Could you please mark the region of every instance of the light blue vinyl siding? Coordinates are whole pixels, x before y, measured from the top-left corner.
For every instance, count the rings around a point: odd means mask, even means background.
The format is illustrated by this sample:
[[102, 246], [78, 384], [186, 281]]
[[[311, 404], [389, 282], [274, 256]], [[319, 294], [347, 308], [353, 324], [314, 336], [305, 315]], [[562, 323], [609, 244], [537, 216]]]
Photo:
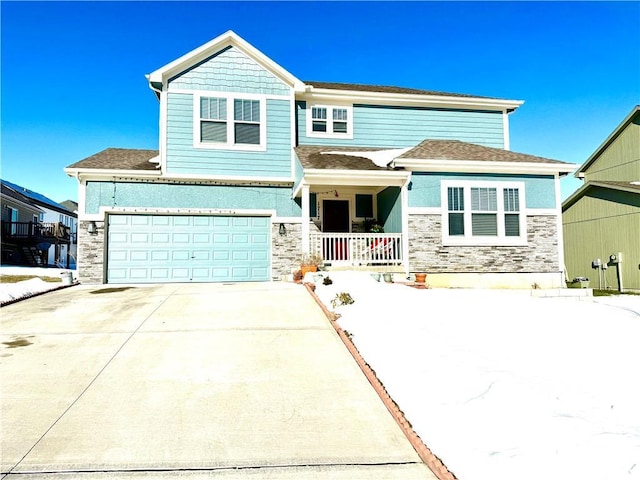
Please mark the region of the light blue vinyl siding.
[[169, 91], [176, 89], [205, 90], [276, 95], [289, 95], [291, 88], [235, 47], [227, 47], [199, 64], [169, 80]]
[[382, 147], [395, 147], [399, 148], [414, 146], [426, 139], [434, 139], [457, 140], [495, 148], [504, 148], [503, 125], [502, 112], [435, 109], [415, 107], [402, 107], [354, 104], [353, 109], [353, 139], [326, 138], [306, 137], [306, 102], [296, 102], [299, 142], [300, 146], [307, 144]]
[[302, 179], [304, 174], [304, 170], [301, 163], [297, 157], [298, 156], [294, 156], [294, 181], [293, 190], [295, 191]]
[[267, 99], [266, 109], [267, 113], [266, 123], [267, 151], [252, 151], [194, 148], [194, 127], [193, 96], [189, 94], [168, 93], [167, 134], [167, 173], [176, 173], [233, 176], [284, 177], [290, 178], [292, 174], [291, 163], [291, 155], [290, 100]]
[[388, 187], [377, 195], [377, 200], [378, 222], [381, 223], [386, 233], [402, 233], [402, 228], [401, 193], [400, 187]]
[[408, 202], [410, 207], [441, 207], [441, 181], [446, 180], [477, 181], [512, 181], [525, 182], [525, 203], [527, 208], [536, 208], [551, 209], [556, 207], [555, 198], [555, 182], [553, 176], [543, 176], [533, 175], [529, 176], [502, 174], [465, 174], [417, 173], [413, 172], [410, 187], [408, 194]]
[[275, 210], [278, 216], [297, 217], [301, 216], [301, 208], [291, 197], [291, 188], [279, 187], [196, 185], [189, 185], [158, 183], [98, 182], [88, 181], [86, 191], [86, 212], [93, 214], [98, 213], [101, 206], [110, 207], [153, 208], [198, 208]]

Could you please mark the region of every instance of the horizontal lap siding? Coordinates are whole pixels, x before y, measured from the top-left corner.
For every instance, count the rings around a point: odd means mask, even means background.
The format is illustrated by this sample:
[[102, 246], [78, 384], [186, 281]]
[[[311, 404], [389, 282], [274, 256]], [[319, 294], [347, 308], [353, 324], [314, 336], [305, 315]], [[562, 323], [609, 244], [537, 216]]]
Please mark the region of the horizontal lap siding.
[[555, 179], [551, 176], [529, 175], [531, 176], [504, 174], [500, 175], [482, 174], [468, 174], [412, 173], [411, 184], [408, 194], [408, 202], [410, 207], [441, 207], [441, 184], [442, 180], [477, 181], [487, 181], [524, 182], [525, 186], [525, 203], [527, 208], [538, 208], [551, 209], [556, 207], [555, 200]]
[[457, 140], [497, 148], [504, 148], [503, 116], [501, 112], [449, 110], [412, 107], [400, 107], [373, 105], [354, 105], [353, 111], [354, 133], [353, 140], [312, 138], [306, 136], [306, 102], [297, 102], [299, 144], [353, 145], [377, 147], [403, 147], [414, 146], [426, 139], [438, 139]]
[[291, 177], [291, 140], [290, 117], [290, 100], [267, 99], [267, 150], [258, 152], [231, 150], [194, 148], [193, 143], [194, 128], [193, 123], [193, 97], [189, 94], [168, 93], [167, 139], [167, 172], [212, 175], [239, 176]]
[[86, 190], [86, 213], [92, 214], [99, 213], [100, 207], [151, 208], [214, 209], [275, 210], [278, 216], [297, 217], [301, 214], [300, 206], [291, 198], [291, 188], [278, 187], [199, 185], [167, 184], [163, 183], [109, 182], [97, 182], [89, 181]]

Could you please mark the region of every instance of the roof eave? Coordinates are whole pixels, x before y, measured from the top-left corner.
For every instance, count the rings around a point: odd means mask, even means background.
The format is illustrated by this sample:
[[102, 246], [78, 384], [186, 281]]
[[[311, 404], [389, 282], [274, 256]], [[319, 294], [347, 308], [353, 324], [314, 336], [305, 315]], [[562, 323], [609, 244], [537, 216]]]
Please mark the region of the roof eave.
[[304, 169], [304, 175], [301, 184], [319, 184], [345, 186], [352, 186], [356, 185], [365, 186], [403, 186], [410, 177], [410, 172], [402, 171], [367, 170], [331, 169]]
[[229, 46], [236, 46], [248, 54], [274, 74], [292, 86], [296, 91], [300, 91], [304, 90], [304, 83], [298, 79], [289, 72], [230, 30], [160, 68], [145, 76], [150, 84], [155, 83], [165, 85], [166, 81], [182, 71], [199, 62], [204, 60], [218, 51]]
[[414, 158], [400, 158], [393, 161], [394, 166], [406, 168], [411, 171], [438, 172], [479, 173], [535, 174], [552, 175], [558, 174], [565, 175], [575, 169], [577, 165], [565, 163], [510, 162], [467, 160], [418, 159]]
[[68, 176], [76, 178], [84, 177], [85, 178], [90, 177], [94, 178], [131, 177], [160, 177], [163, 173], [159, 170], [137, 170], [115, 169], [78, 168], [70, 168], [68, 167], [63, 170]]
[[10, 195], [0, 192], [0, 196], [4, 197], [11, 200], [13, 202], [19, 204], [24, 207], [24, 208], [29, 209], [37, 213], [43, 213], [44, 211], [36, 205], [32, 204], [16, 198]]
[[522, 105], [525, 101], [517, 100], [507, 100], [476, 97], [461, 97], [445, 95], [409, 94], [382, 92], [375, 92], [352, 90], [344, 90], [316, 88], [308, 84], [304, 92], [301, 96], [321, 101], [343, 101], [348, 100], [352, 102], [388, 104], [393, 105], [409, 105], [456, 108], [467, 108], [492, 110], [512, 112]]

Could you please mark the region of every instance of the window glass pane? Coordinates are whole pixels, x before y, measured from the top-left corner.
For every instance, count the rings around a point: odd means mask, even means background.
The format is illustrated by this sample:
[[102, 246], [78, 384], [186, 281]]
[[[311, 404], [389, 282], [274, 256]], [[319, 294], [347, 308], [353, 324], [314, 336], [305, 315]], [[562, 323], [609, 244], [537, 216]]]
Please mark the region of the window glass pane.
[[234, 118], [236, 121], [255, 122], [260, 122], [260, 104], [258, 100], [252, 100], [234, 99]]
[[333, 120], [343, 121], [347, 121], [347, 110], [345, 109], [333, 109]]
[[326, 122], [322, 121], [316, 121], [314, 120], [312, 124], [312, 131], [315, 132], [325, 132], [327, 131], [327, 127]]
[[464, 236], [464, 213], [449, 213], [449, 236]]
[[519, 212], [519, 190], [516, 188], [505, 188], [503, 192], [504, 200], [504, 210], [512, 212]]
[[236, 123], [234, 127], [235, 127], [235, 144], [260, 144], [260, 128], [259, 124], [252, 124]]
[[373, 196], [366, 194], [355, 194], [356, 206], [356, 217], [373, 218]]
[[227, 124], [222, 122], [204, 122], [204, 120], [201, 124], [201, 142], [220, 142], [225, 143], [227, 139]]
[[326, 120], [327, 118], [326, 108], [314, 107], [312, 109], [312, 119]]
[[472, 214], [472, 235], [477, 236], [497, 236], [497, 214]]
[[336, 133], [347, 133], [347, 123], [345, 122], [335, 122], [334, 120], [333, 127], [333, 132]]
[[448, 210], [453, 211], [464, 211], [464, 202], [463, 187], [448, 187]]
[[200, 102], [200, 110], [201, 118], [205, 119], [222, 120], [226, 120], [226, 99], [222, 98], [208, 97], [201, 97]]
[[520, 236], [519, 214], [505, 214], [505, 236], [513, 236], [517, 237]]
[[495, 188], [471, 188], [471, 208], [475, 211], [497, 211], [497, 196]]

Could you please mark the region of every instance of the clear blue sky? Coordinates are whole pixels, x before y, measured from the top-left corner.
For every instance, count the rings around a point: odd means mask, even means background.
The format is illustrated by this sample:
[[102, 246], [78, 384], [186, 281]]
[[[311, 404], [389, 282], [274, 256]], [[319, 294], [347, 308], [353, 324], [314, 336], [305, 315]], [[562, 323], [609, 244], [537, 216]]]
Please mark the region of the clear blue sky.
[[[63, 174], [63, 167], [109, 147], [158, 148], [158, 103], [143, 76], [231, 29], [301, 80], [314, 80], [402, 86], [520, 100], [527, 102], [510, 117], [511, 150], [582, 164], [640, 100], [640, 2], [406, 2], [280, 2], [1, 2], [2, 177], [58, 200], [77, 199], [76, 181]], [[579, 180], [563, 181], [563, 198], [578, 188]]]

